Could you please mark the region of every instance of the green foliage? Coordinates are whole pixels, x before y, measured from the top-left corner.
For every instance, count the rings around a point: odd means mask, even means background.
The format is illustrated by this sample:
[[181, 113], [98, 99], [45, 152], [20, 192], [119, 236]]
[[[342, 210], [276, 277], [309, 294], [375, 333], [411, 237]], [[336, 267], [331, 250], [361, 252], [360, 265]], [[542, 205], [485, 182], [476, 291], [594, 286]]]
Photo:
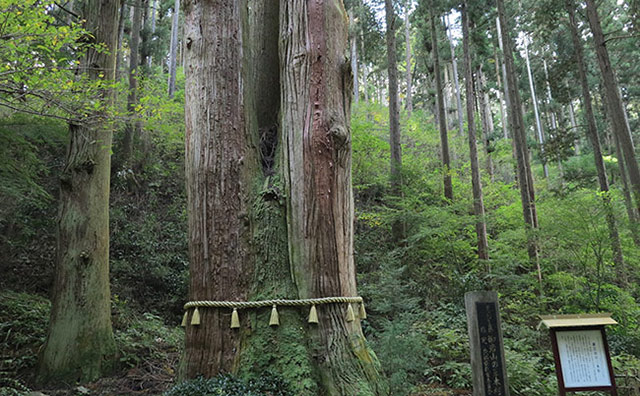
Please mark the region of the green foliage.
[[45, 341], [49, 318], [50, 304], [48, 300], [38, 296], [10, 291], [0, 292], [0, 379], [23, 377], [36, 367], [38, 353]]
[[209, 379], [205, 379], [201, 377], [193, 380], [182, 382], [163, 394], [163, 396], [270, 396], [293, 396], [293, 394], [287, 391], [287, 385], [278, 378], [265, 373], [265, 375], [256, 380], [246, 381], [227, 375], [220, 376]]

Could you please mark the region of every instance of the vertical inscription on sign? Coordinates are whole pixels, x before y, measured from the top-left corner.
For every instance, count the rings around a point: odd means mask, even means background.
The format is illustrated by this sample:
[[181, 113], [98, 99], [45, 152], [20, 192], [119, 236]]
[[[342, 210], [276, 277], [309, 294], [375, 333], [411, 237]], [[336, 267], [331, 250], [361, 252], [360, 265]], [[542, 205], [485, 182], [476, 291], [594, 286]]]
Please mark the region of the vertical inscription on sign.
[[497, 304], [493, 302], [475, 302], [476, 308], [482, 366], [482, 374], [484, 382], [485, 396], [506, 396], [505, 388], [504, 371], [502, 365], [503, 359], [501, 355], [502, 351], [499, 334], [498, 319], [498, 311]]

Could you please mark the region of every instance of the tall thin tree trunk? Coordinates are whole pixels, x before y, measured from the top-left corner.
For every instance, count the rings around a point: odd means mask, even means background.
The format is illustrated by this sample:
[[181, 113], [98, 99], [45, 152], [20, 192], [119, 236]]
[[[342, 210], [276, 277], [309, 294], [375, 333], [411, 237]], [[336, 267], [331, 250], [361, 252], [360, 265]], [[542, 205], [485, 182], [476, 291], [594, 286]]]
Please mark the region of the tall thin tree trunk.
[[587, 15], [593, 36], [594, 44], [599, 66], [602, 76], [609, 116], [613, 131], [620, 143], [622, 149], [624, 161], [628, 171], [631, 188], [636, 208], [640, 211], [640, 169], [635, 156], [633, 143], [628, 125], [625, 121], [625, 113], [614, 73], [609, 57], [608, 51], [605, 44], [605, 40], [597, 11], [597, 7], [594, 0], [586, 0], [587, 10]]
[[453, 201], [453, 195], [452, 180], [450, 172], [450, 159], [448, 138], [447, 131], [447, 119], [445, 114], [444, 93], [441, 77], [440, 63], [438, 51], [438, 43], [436, 26], [435, 21], [436, 17], [432, 14], [430, 18], [431, 36], [433, 56], [433, 60], [436, 88], [438, 115], [441, 145], [441, 151], [443, 167], [443, 173], [444, 195], [448, 201]]
[[453, 72], [453, 78], [455, 90], [456, 97], [458, 130], [458, 136], [462, 137], [464, 134], [463, 121], [464, 123], [463, 114], [461, 96], [461, 91], [459, 83], [459, 78], [457, 65], [457, 61], [455, 53], [455, 49], [451, 32], [452, 30], [448, 15], [443, 16], [443, 21], [446, 27], [447, 31], [447, 35], [451, 53]]
[[353, 74], [353, 93], [354, 101], [356, 105], [359, 103], [359, 91], [358, 68], [357, 39], [356, 29], [355, 28], [356, 24], [354, 18], [352, 9], [349, 9], [349, 15], [350, 25], [352, 26], [350, 34], [350, 41], [351, 63], [351, 67]]
[[[74, 383], [94, 380], [111, 368], [116, 351], [111, 322], [111, 306], [109, 282], [109, 208], [110, 156], [113, 132], [111, 123], [104, 119], [115, 102], [115, 92], [106, 87], [101, 94], [102, 103], [108, 110], [101, 110], [91, 115], [99, 119], [91, 124], [81, 125], [69, 124], [70, 137], [65, 166], [60, 177], [60, 187], [56, 268], [53, 290], [51, 317], [47, 338], [40, 362], [39, 377], [40, 382]], [[85, 28], [93, 34], [96, 43], [104, 44], [105, 52], [90, 47], [82, 60], [81, 68], [91, 81], [105, 80], [107, 87], [114, 81], [118, 32], [118, 0], [103, 0], [99, 1], [87, 1], [81, 14], [86, 21]]]
[[462, 21], [463, 45], [465, 72], [465, 79], [467, 106], [467, 124], [470, 154], [470, 159], [472, 178], [472, 186], [474, 205], [475, 225], [477, 237], [479, 259], [486, 260], [489, 258], [484, 206], [478, 159], [474, 116], [475, 110], [475, 96], [473, 78], [469, 31], [470, 24], [468, 10], [468, 2], [465, 0], [462, 10]]
[[[577, 134], [577, 124], [575, 116], [575, 112], [573, 106], [573, 100], [570, 100], [567, 107], [568, 109], [570, 123], [572, 131]], [[579, 138], [576, 138], [574, 145], [575, 155], [577, 156], [581, 154], [580, 146], [580, 142]]]
[[[502, 76], [503, 86], [500, 92], [503, 96], [504, 104], [504, 110], [503, 110], [501, 101], [501, 111], [503, 111], [503, 115], [502, 119], [503, 123], [503, 130], [505, 139], [508, 139], [508, 110], [510, 107], [509, 93], [508, 82], [506, 75], [506, 68], [503, 60], [501, 63], [496, 51], [496, 75], [498, 82], [499, 87], [500, 85], [500, 73], [498, 70], [499, 65], [501, 64], [501, 70]], [[503, 41], [502, 37], [500, 21], [498, 17], [496, 17], [496, 30], [498, 38], [498, 43], [500, 51], [504, 54]]]
[[116, 81], [120, 81], [121, 65], [123, 58], [122, 42], [123, 43], [125, 21], [127, 17], [128, 12], [128, 8], [127, 4], [124, 0], [120, 0], [120, 11], [118, 23], [118, 39], [117, 46], [116, 69]]
[[587, 122], [587, 136], [592, 146], [595, 164], [598, 176], [599, 184], [605, 210], [614, 262], [625, 284], [626, 282], [626, 272], [624, 269], [624, 261], [620, 243], [620, 240], [609, 192], [609, 184], [598, 135], [596, 120], [593, 113], [592, 100], [588, 84], [587, 74], [585, 65], [581, 38], [577, 28], [575, 16], [575, 5], [574, 0], [566, 0], [565, 4], [569, 17], [569, 25], [574, 48], [575, 58], [578, 74], [582, 91], [584, 114]]
[[[351, 188], [351, 151], [349, 129], [351, 99], [347, 28], [342, 1], [217, 0], [185, 3], [186, 101], [186, 169], [187, 173], [191, 269], [190, 299], [197, 300], [247, 301], [278, 298], [293, 299], [357, 295], [353, 257], [353, 196]], [[231, 309], [201, 309], [201, 325], [187, 326], [184, 377], [210, 376], [223, 372], [263, 374], [266, 370], [283, 377], [294, 394], [320, 396], [386, 395], [388, 391], [379, 376], [377, 360], [367, 350], [359, 319], [346, 321], [347, 303], [318, 305], [319, 324], [309, 324], [306, 319], [309, 307], [279, 307], [280, 326], [269, 327], [269, 309], [239, 310], [240, 329], [230, 329]]]
[[140, 132], [140, 125], [135, 114], [135, 110], [139, 102], [138, 94], [139, 78], [139, 59], [140, 35], [142, 27], [143, 9], [143, 0], [137, 0], [133, 6], [133, 24], [132, 24], [129, 47], [130, 47], [129, 64], [129, 85], [127, 101], [127, 111], [130, 118], [126, 123], [121, 152], [119, 162], [118, 160], [119, 167], [126, 166], [131, 166], [134, 148], [134, 136]]
[[[156, 30], [156, 22], [157, 8], [156, 10], [158, 0], [151, 0], [151, 13], [150, 40], [152, 40]], [[150, 52], [146, 60], [146, 67], [150, 69], [152, 65], [153, 58], [151, 53]]]
[[[393, 6], [392, 0], [385, 0], [385, 9], [387, 29], [386, 35], [389, 87], [389, 111], [390, 133], [390, 146], [391, 154], [390, 158], [391, 180], [391, 185], [392, 193], [396, 196], [400, 196], [402, 188], [402, 173], [401, 175], [402, 164], [400, 134], [399, 113], [398, 74], [397, 68], [396, 49], [396, 18]], [[401, 241], [404, 237], [403, 225], [399, 222], [394, 222], [392, 233], [395, 241]]]
[[528, 49], [528, 45], [525, 43], [525, 58], [527, 69], [528, 78], [530, 89], [532, 102], [534, 110], [534, 114], [536, 122], [536, 127], [538, 142], [540, 146], [541, 158], [543, 165], [543, 169], [545, 178], [549, 178], [549, 174], [547, 160], [545, 156], [544, 143], [545, 143], [543, 131], [539, 113], [536, 92], [532, 74], [531, 69]]
[[482, 67], [478, 65], [477, 72], [478, 79], [477, 77], [476, 83], [478, 87], [478, 102], [479, 112], [481, 116], [482, 128], [482, 137], [484, 153], [486, 158], [486, 168], [491, 180], [493, 181], [494, 173], [492, 157], [489, 148], [490, 143], [489, 140], [489, 136], [493, 134], [494, 126], [492, 120], [492, 114], [489, 102], [489, 97], [485, 87], [485, 79], [482, 71]]
[[542, 284], [542, 274], [538, 257], [538, 248], [534, 231], [537, 227], [537, 217], [535, 207], [535, 197], [529, 161], [529, 151], [526, 144], [525, 129], [521, 106], [521, 101], [516, 78], [515, 68], [508, 25], [503, 0], [497, 0], [498, 12], [501, 28], [501, 36], [503, 47], [504, 64], [506, 72], [505, 84], [509, 93], [509, 113], [508, 117], [513, 133], [514, 146], [516, 150], [516, 156], [518, 167], [518, 180], [520, 187], [523, 215], [527, 232], [528, 255], [531, 261], [536, 267], [540, 288]]
[[407, 87], [406, 90], [406, 107], [409, 117], [411, 116], [413, 110], [412, 91], [412, 84], [411, 61], [411, 53], [410, 30], [410, 16], [409, 12], [411, 5], [411, 0], [407, 0], [405, 4], [405, 42], [406, 50], [405, 54], [406, 62], [406, 83]]
[[[369, 69], [367, 64], [363, 60], [361, 63], [363, 68], [362, 77], [362, 83], [365, 103], [370, 101], [368, 87], [368, 83]], [[364, 36], [362, 30], [360, 32], [360, 45], [361, 49], [360, 53], [364, 60], [365, 51], [364, 42]]]
[[173, 98], [175, 93], [177, 57], [178, 37], [178, 28], [180, 8], [180, 0], [175, 0], [174, 5], [172, 17], [171, 34], [170, 46], [169, 65], [169, 70], [168, 93], [169, 97]]

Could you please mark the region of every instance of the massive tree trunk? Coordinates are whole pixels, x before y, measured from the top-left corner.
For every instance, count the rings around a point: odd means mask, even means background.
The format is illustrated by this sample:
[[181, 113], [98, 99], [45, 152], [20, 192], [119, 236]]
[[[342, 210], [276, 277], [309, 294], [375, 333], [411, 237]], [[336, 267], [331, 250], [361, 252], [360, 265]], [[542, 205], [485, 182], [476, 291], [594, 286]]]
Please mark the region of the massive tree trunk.
[[410, 117], [413, 110], [412, 91], [412, 84], [411, 61], [411, 53], [410, 20], [410, 14], [411, 0], [407, 0], [405, 4], [405, 43], [406, 49], [405, 53], [406, 63], [406, 103], [405, 107]]
[[437, 33], [435, 21], [436, 17], [430, 14], [430, 21], [433, 61], [436, 87], [438, 120], [441, 144], [441, 152], [443, 167], [443, 173], [444, 195], [447, 200], [452, 201], [453, 197], [452, 181], [450, 171], [450, 159], [447, 129], [447, 121], [445, 112], [444, 97], [444, 92], [442, 83], [438, 47]]
[[[252, 1], [252, 7], [247, 9], [247, 0], [187, 1], [185, 5], [186, 85], [186, 160], [191, 268], [190, 300], [248, 301], [279, 298], [292, 299], [357, 295], [353, 254], [353, 200], [351, 186], [350, 129], [351, 75], [349, 71], [347, 17], [340, 0]], [[359, 319], [346, 321], [347, 303], [318, 305], [319, 324], [306, 323], [310, 307], [279, 307], [279, 327], [269, 327], [269, 309], [239, 309], [239, 329], [230, 329], [232, 311], [224, 308], [200, 308], [201, 325], [187, 325], [183, 377], [231, 372], [250, 377], [269, 371], [282, 376], [295, 395], [384, 395], [387, 391], [379, 377], [377, 362], [366, 346]], [[195, 315], [190, 309], [187, 324]]]
[[170, 98], [174, 97], [175, 92], [177, 60], [178, 36], [178, 27], [180, 8], [180, 0], [175, 0], [172, 16], [171, 35], [170, 43], [169, 64], [168, 94]]
[[[42, 382], [72, 383], [96, 379], [109, 368], [116, 351], [111, 324], [109, 277], [109, 207], [110, 155], [113, 131], [109, 122], [105, 121], [106, 110], [101, 110], [94, 115], [97, 121], [89, 125], [69, 125], [70, 137], [65, 166], [62, 172], [60, 186], [56, 272], [53, 288], [51, 319], [46, 342], [40, 361], [39, 378]], [[113, 0], [87, 1], [82, 14], [86, 22], [86, 29], [93, 34], [96, 43], [103, 43], [107, 51], [88, 50], [80, 66], [91, 80], [107, 80], [107, 87], [114, 80], [118, 30], [118, 0]], [[102, 93], [102, 100], [105, 107], [113, 106], [115, 95], [108, 87]]]
[[527, 241], [529, 258], [536, 267], [540, 284], [542, 276], [538, 258], [538, 249], [533, 229], [537, 228], [537, 217], [535, 207], [535, 197], [532, 176], [529, 161], [529, 152], [526, 142], [525, 127], [521, 107], [521, 100], [517, 82], [511, 42], [503, 0], [497, 0], [498, 11], [503, 49], [504, 63], [506, 74], [505, 84], [508, 90], [508, 119], [511, 126], [516, 154], [521, 199], [525, 224], [527, 231]]
[[589, 88], [583, 52], [581, 37], [578, 31], [575, 16], [575, 5], [573, 0], [567, 0], [565, 3], [566, 9], [569, 15], [569, 24], [574, 48], [576, 65], [582, 91], [583, 104], [584, 112], [587, 123], [587, 137], [591, 144], [601, 192], [609, 231], [614, 262], [620, 271], [624, 280], [626, 274], [622, 270], [624, 266], [624, 261], [620, 243], [619, 235], [609, 193], [609, 185], [598, 134], [596, 121], [593, 113], [592, 100]]
[[628, 170], [631, 187], [636, 208], [640, 211], [640, 169], [634, 153], [634, 147], [630, 132], [629, 127], [625, 120], [626, 117], [615, 76], [612, 68], [607, 49], [605, 44], [605, 40], [597, 11], [597, 7], [594, 0], [586, 0], [587, 14], [590, 27], [593, 34], [594, 44], [599, 66], [602, 76], [609, 116], [614, 133], [620, 142], [624, 157], [624, 161]]
[[[400, 196], [402, 187], [402, 163], [400, 133], [399, 108], [398, 75], [396, 53], [396, 18], [393, 6], [392, 0], [385, 0], [385, 10], [387, 29], [386, 34], [389, 86], [389, 111], [390, 133], [390, 167], [391, 187], [392, 193], [396, 196]], [[392, 226], [392, 233], [395, 241], [399, 241], [404, 238], [403, 225], [397, 221]]]
[[463, 50], [464, 54], [466, 96], [467, 102], [468, 137], [469, 141], [471, 171], [472, 173], [472, 186], [474, 205], [474, 214], [476, 217], [476, 229], [478, 248], [478, 257], [482, 260], [489, 259], [486, 225], [484, 217], [485, 213], [483, 199], [482, 187], [480, 175], [477, 148], [475, 126], [475, 96], [470, 48], [469, 25], [470, 27], [468, 4], [465, 0], [462, 9]]

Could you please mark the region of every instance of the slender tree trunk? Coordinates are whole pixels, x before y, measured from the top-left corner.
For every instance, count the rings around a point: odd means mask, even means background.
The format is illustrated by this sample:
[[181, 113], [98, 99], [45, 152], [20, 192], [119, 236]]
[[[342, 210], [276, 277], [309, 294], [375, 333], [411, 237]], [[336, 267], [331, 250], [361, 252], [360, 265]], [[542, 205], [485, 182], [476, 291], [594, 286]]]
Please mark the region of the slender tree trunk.
[[[361, 63], [363, 68], [362, 79], [362, 83], [365, 103], [370, 101], [368, 87], [368, 83], [369, 69], [366, 63], [363, 61]], [[360, 45], [361, 49], [360, 53], [364, 60], [365, 51], [364, 42], [364, 36], [362, 30], [360, 32]]]
[[529, 45], [525, 44], [525, 58], [530, 89], [532, 102], [534, 110], [534, 114], [536, 122], [536, 127], [538, 142], [540, 146], [541, 158], [543, 165], [543, 169], [545, 178], [549, 178], [549, 173], [548, 169], [547, 160], [545, 156], [544, 143], [544, 133], [543, 131], [538, 108], [537, 98], [530, 63], [528, 50], [528, 46]]
[[412, 91], [412, 84], [411, 61], [411, 53], [410, 30], [410, 16], [409, 12], [411, 5], [411, 0], [407, 0], [405, 4], [405, 27], [406, 65], [406, 83], [407, 87], [406, 92], [406, 107], [409, 117], [411, 116], [413, 110]]
[[529, 151], [526, 144], [525, 129], [521, 106], [521, 101], [516, 78], [511, 42], [503, 0], [497, 0], [498, 12], [501, 28], [501, 39], [503, 46], [504, 64], [506, 72], [505, 84], [508, 88], [509, 106], [509, 112], [508, 117], [513, 133], [514, 146], [516, 150], [516, 156], [518, 167], [518, 180], [520, 187], [523, 215], [527, 230], [528, 252], [531, 262], [535, 264], [540, 285], [542, 281], [542, 275], [538, 257], [538, 249], [536, 239], [532, 232], [537, 226], [537, 217], [535, 207], [535, 199], [533, 183], [529, 162]]
[[[496, 51], [496, 75], [499, 87], [501, 86], [500, 81], [500, 71], [498, 71], [498, 65], [502, 64], [501, 65], [501, 70], [502, 76], [503, 86], [500, 92], [503, 96], [504, 103], [505, 109], [502, 108], [502, 101], [501, 104], [502, 117], [503, 125], [503, 130], [505, 139], [508, 139], [508, 110], [510, 107], [509, 92], [508, 83], [506, 75], [506, 69], [504, 61], [500, 62]], [[501, 53], [504, 54], [503, 41], [502, 37], [500, 21], [498, 17], [496, 17], [496, 30], [498, 38], [497, 39], [499, 47]]]
[[[100, 120], [86, 125], [69, 125], [70, 137], [65, 166], [60, 179], [56, 273], [54, 280], [51, 317], [47, 338], [40, 362], [39, 377], [40, 382], [74, 383], [94, 380], [109, 369], [115, 357], [116, 349], [112, 331], [109, 280], [109, 207], [110, 155], [113, 131], [110, 123], [105, 120], [110, 109], [91, 114]], [[118, 0], [113, 0], [87, 1], [81, 14], [86, 21], [86, 29], [94, 35], [96, 43], [103, 43], [107, 51], [89, 49], [82, 60], [81, 68], [90, 80], [106, 80], [106, 87], [114, 80], [118, 34]], [[107, 88], [102, 93], [102, 101], [106, 108], [113, 106], [115, 101], [115, 92]]]
[[349, 15], [350, 25], [352, 26], [350, 34], [351, 66], [353, 74], [353, 93], [354, 101], [356, 105], [359, 103], [359, 91], [358, 68], [357, 41], [356, 29], [355, 28], [356, 24], [353, 15], [352, 9], [349, 9]]
[[[568, 108], [570, 123], [572, 129], [576, 134], [577, 132], [577, 125], [574, 108], [573, 107], [573, 100], [570, 100], [570, 101], [567, 107]], [[576, 138], [574, 145], [575, 155], [580, 155], [581, 152], [580, 147], [580, 143], [579, 138]]]
[[440, 62], [439, 58], [437, 33], [435, 21], [436, 17], [431, 14], [430, 20], [432, 48], [437, 100], [438, 117], [441, 143], [441, 151], [443, 167], [444, 196], [449, 201], [453, 201], [453, 194], [452, 181], [450, 171], [450, 159], [448, 138], [447, 131], [447, 121], [445, 113], [444, 96], [444, 91], [441, 78]]
[[596, 4], [594, 0], [586, 0], [587, 10], [587, 15], [590, 27], [593, 34], [594, 44], [600, 70], [601, 71], [611, 125], [614, 133], [620, 142], [623, 154], [624, 161], [629, 174], [629, 179], [636, 209], [640, 210], [640, 169], [635, 158], [634, 147], [630, 131], [628, 125], [625, 121], [625, 113], [613, 69], [612, 69], [601, 26]]
[[575, 16], [575, 5], [574, 0], [567, 0], [565, 3], [566, 9], [569, 15], [569, 23], [574, 49], [576, 65], [582, 91], [584, 113], [587, 123], [587, 136], [591, 144], [601, 192], [605, 210], [614, 261], [622, 278], [626, 282], [626, 272], [624, 269], [624, 261], [620, 243], [620, 240], [609, 192], [609, 184], [598, 135], [597, 126], [593, 112], [592, 101], [588, 83], [586, 68], [584, 61], [582, 42], [577, 27]]
[[[399, 116], [399, 104], [398, 77], [396, 53], [396, 18], [393, 6], [392, 0], [385, 0], [385, 9], [387, 29], [386, 35], [389, 87], [389, 111], [390, 133], [390, 148], [391, 152], [390, 161], [391, 185], [392, 193], [396, 196], [401, 196], [402, 191], [402, 165]], [[404, 237], [404, 227], [401, 222], [394, 222], [392, 233], [395, 241], [401, 241]]]
[[453, 72], [453, 78], [455, 90], [456, 98], [457, 111], [458, 119], [458, 132], [460, 137], [464, 136], [463, 119], [463, 114], [461, 96], [461, 91], [459, 83], [459, 78], [458, 74], [457, 61], [455, 53], [455, 47], [454, 47], [450, 24], [448, 15], [443, 18], [444, 22], [447, 29], [447, 35], [451, 53]]
[[130, 46], [129, 65], [129, 87], [127, 101], [127, 111], [130, 118], [127, 122], [123, 138], [120, 159], [118, 162], [119, 167], [130, 167], [132, 160], [134, 148], [134, 136], [139, 133], [139, 123], [136, 119], [135, 110], [139, 102], [138, 96], [139, 62], [140, 34], [142, 27], [142, 0], [137, 0], [133, 7], [133, 21], [131, 30], [129, 48]]
[[124, 0], [120, 0], [120, 10], [118, 24], [118, 40], [117, 45], [116, 68], [116, 81], [120, 81], [120, 72], [123, 55], [122, 44], [123, 43], [125, 20], [127, 17], [128, 11], [128, 6]]
[[169, 97], [172, 98], [174, 97], [176, 86], [175, 87], [176, 81], [177, 55], [178, 39], [178, 28], [180, 8], [180, 0], [175, 0], [174, 5], [172, 17], [171, 34], [170, 46], [169, 65], [169, 70], [168, 93]]
[[492, 114], [489, 102], [489, 97], [485, 87], [485, 79], [482, 71], [482, 67], [478, 65], [477, 74], [478, 77], [476, 82], [478, 87], [478, 102], [479, 112], [481, 116], [482, 128], [482, 137], [484, 153], [486, 158], [486, 168], [491, 180], [493, 181], [494, 173], [492, 157], [489, 148], [490, 143], [489, 140], [489, 136], [493, 134], [494, 128], [492, 121]]
[[476, 218], [476, 229], [478, 248], [478, 258], [485, 261], [489, 258], [484, 205], [483, 200], [482, 185], [480, 176], [476, 138], [474, 114], [475, 112], [475, 96], [473, 78], [469, 31], [470, 24], [468, 10], [468, 2], [465, 0], [462, 10], [463, 52], [464, 52], [465, 80], [467, 104], [467, 124], [470, 154], [470, 159], [472, 178], [472, 187], [474, 203], [474, 214]]
[[[351, 151], [349, 130], [351, 93], [350, 82], [346, 13], [340, 1], [273, 0], [253, 1], [250, 9], [246, 0], [186, 1], [185, 6], [186, 98], [186, 165], [188, 193], [191, 269], [190, 300], [244, 301], [278, 298], [291, 299], [357, 295], [353, 254], [353, 199], [351, 187]], [[387, 395], [387, 389], [379, 377], [377, 360], [368, 352], [359, 319], [345, 321], [346, 304], [318, 305], [319, 324], [306, 322], [309, 307], [279, 308], [280, 326], [269, 328], [269, 309], [239, 310], [240, 329], [230, 329], [231, 310], [208, 308], [200, 310], [201, 325], [187, 327], [183, 377], [210, 376], [223, 372], [263, 374], [266, 370], [282, 376], [294, 394], [324, 396]]]
[[615, 143], [616, 155], [618, 162], [619, 170], [623, 186], [622, 189], [630, 227], [635, 246], [640, 246], [640, 219], [634, 207], [630, 191], [627, 171], [622, 157], [623, 156], [619, 141], [614, 134], [613, 138]]
[[[156, 11], [157, 4], [157, 0], [152, 0], [151, 3], [151, 15], [150, 38], [148, 39], [152, 40], [156, 30], [156, 18], [157, 10]], [[150, 69], [152, 66], [152, 55], [149, 51], [149, 53], [146, 59], [146, 67]]]

